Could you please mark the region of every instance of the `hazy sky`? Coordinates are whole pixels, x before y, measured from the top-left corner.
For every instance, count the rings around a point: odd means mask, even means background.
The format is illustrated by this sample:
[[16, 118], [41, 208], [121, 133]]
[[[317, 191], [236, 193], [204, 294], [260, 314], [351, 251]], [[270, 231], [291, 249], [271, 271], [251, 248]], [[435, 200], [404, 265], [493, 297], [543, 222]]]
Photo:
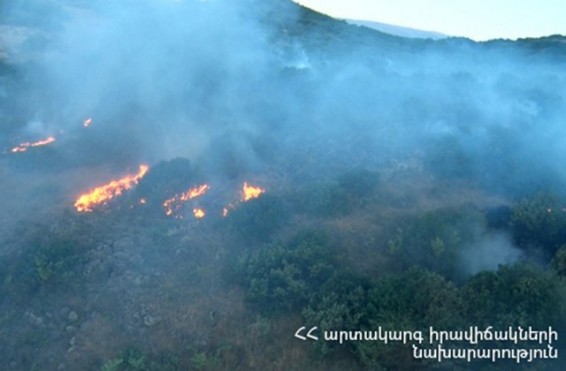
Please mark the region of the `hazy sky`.
[[368, 20], [430, 31], [435, 31], [453, 36], [464, 36], [476, 40], [483, 40], [497, 38], [507, 38], [514, 39], [524, 37], [537, 37], [558, 34], [566, 35], [566, 0], [379, 0], [294, 0], [297, 2], [323, 13], [339, 18], [348, 18], [362, 20]]

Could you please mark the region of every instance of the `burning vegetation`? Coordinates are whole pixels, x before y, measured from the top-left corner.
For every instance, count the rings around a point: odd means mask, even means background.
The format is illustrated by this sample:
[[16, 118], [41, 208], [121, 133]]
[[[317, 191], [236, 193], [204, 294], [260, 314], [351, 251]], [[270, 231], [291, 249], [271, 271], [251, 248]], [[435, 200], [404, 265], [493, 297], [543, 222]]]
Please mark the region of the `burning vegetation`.
[[[210, 188], [210, 185], [204, 184], [197, 187], [192, 188], [181, 194], [173, 197], [164, 201], [163, 206], [165, 210], [165, 215], [170, 216], [174, 215], [182, 208], [182, 204], [195, 198], [203, 196]], [[204, 217], [204, 213], [203, 211], [200, 217]], [[197, 214], [195, 211], [195, 216]]]
[[[180, 213], [184, 203], [205, 195], [211, 188], [208, 184], [202, 184], [202, 185], [192, 188], [182, 194], [178, 194], [164, 201], [162, 205], [167, 216], [173, 216], [176, 218], [182, 219], [183, 217]], [[265, 189], [255, 186], [249, 185], [245, 181], [241, 193], [241, 202], [245, 202], [258, 197], [265, 193]], [[204, 218], [206, 214], [205, 210], [201, 208], [193, 208], [193, 215], [198, 219]], [[222, 216], [226, 217], [231, 209], [235, 208], [235, 204], [231, 203], [222, 209]]]
[[[149, 166], [145, 165], [141, 165], [137, 174], [128, 175], [123, 178], [112, 181], [104, 185], [95, 188], [87, 193], [81, 195], [76, 201], [74, 205], [78, 212], [91, 212], [98, 206], [103, 205], [113, 198], [121, 195], [124, 191], [133, 188], [144, 177], [149, 170]], [[184, 192], [176, 194], [172, 197], [166, 199], [161, 205], [166, 216], [182, 220], [184, 216], [182, 212], [185, 203], [192, 201], [205, 195], [210, 191], [211, 187], [208, 183], [204, 183], [190, 188]], [[224, 217], [239, 204], [260, 197], [266, 190], [258, 186], [251, 185], [244, 181], [240, 194], [240, 200], [234, 203], [230, 203], [222, 209], [221, 215]], [[192, 209], [193, 216], [197, 219], [203, 219], [206, 215], [205, 208], [195, 204]], [[145, 206], [148, 202], [148, 198], [156, 198], [140, 188], [141, 193], [137, 203]]]
[[[246, 182], [244, 182], [241, 193], [241, 202], [246, 202], [252, 199], [259, 198], [263, 193], [267, 192], [264, 189], [257, 186], [250, 185]], [[231, 209], [235, 209], [236, 205], [231, 203], [222, 209], [222, 216], [227, 217]]]
[[28, 148], [32, 147], [36, 147], [43, 146], [51, 144], [56, 141], [55, 137], [51, 136], [50, 136], [46, 138], [45, 139], [34, 142], [26, 142], [22, 143], [15, 147], [11, 149], [11, 152], [14, 153], [24, 152], [28, 150]]
[[122, 194], [126, 190], [130, 189], [140, 181], [150, 168], [146, 165], [140, 165], [138, 173], [132, 175], [128, 175], [121, 179], [112, 181], [96, 188], [87, 193], [81, 195], [77, 200], [74, 205], [78, 212], [92, 212], [95, 207], [106, 204], [111, 199]]
[[265, 190], [259, 187], [254, 186], [250, 185], [246, 182], [245, 181], [242, 190], [242, 201], [245, 202], [251, 200], [249, 199], [258, 198], [263, 192], [264, 194]]
[[85, 128], [91, 126], [93, 121], [92, 118], [88, 118], [83, 121], [83, 125]]
[[199, 208], [195, 208], [193, 209], [193, 213], [195, 217], [195, 218], [200, 219], [205, 217], [206, 213], [203, 209]]

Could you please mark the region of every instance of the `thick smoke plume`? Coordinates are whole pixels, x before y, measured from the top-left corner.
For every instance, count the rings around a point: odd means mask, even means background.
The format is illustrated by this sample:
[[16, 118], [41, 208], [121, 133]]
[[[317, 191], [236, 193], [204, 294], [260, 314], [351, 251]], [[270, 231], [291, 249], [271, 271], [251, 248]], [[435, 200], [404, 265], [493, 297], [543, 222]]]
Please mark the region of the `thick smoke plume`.
[[[395, 45], [395, 38], [378, 39], [369, 32], [358, 31], [361, 47], [350, 53], [347, 38], [338, 27], [335, 39], [325, 39], [301, 19], [301, 12], [286, 1], [153, 1], [93, 2], [32, 2], [47, 9], [45, 20], [34, 25], [36, 47], [27, 68], [29, 93], [25, 94], [30, 113], [17, 134], [34, 132], [37, 136], [63, 129], [74, 142], [64, 157], [74, 157], [81, 146], [85, 158], [103, 150], [112, 154], [112, 159], [132, 164], [139, 161], [155, 162], [180, 156], [207, 161], [219, 172], [217, 153], [236, 158], [245, 167], [255, 167], [306, 150], [320, 163], [376, 165], [405, 156], [421, 155], [425, 164], [438, 176], [470, 176], [486, 186], [519, 192], [527, 188], [545, 187], [548, 179], [565, 179], [562, 165], [564, 128], [561, 122], [565, 81], [564, 72], [554, 69], [551, 61], [561, 56], [542, 54], [513, 45], [498, 47], [496, 42], [479, 45], [464, 41], [417, 42]], [[89, 116], [96, 121], [95, 139], [74, 138], [72, 129]], [[23, 12], [37, 9], [30, 3], [3, 4], [7, 19], [16, 23]]]

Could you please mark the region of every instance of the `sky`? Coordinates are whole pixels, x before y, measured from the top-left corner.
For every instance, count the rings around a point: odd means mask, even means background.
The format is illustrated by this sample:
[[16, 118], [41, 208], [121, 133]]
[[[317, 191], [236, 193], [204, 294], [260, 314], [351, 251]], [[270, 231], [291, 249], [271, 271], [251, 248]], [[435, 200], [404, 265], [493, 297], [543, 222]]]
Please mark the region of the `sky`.
[[562, 0], [378, 0], [294, 0], [299, 3], [310, 8], [337, 18], [342, 18], [373, 21], [428, 31], [435, 31], [451, 36], [462, 36], [478, 41], [500, 38], [513, 39], [528, 37], [538, 37], [559, 34], [566, 35], [566, 1]]

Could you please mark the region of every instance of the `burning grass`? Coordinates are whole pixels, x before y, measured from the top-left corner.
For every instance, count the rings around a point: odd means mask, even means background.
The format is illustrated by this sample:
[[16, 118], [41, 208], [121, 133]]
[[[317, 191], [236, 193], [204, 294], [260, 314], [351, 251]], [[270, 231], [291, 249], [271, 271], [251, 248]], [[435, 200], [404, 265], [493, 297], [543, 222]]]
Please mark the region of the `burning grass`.
[[87, 193], [80, 195], [74, 205], [78, 212], [92, 212], [97, 207], [105, 204], [113, 198], [121, 195], [126, 190], [130, 189], [138, 183], [141, 178], [148, 172], [150, 166], [144, 165], [140, 165], [138, 173], [126, 176], [120, 179], [111, 181], [111, 182], [95, 188]]
[[[163, 206], [165, 210], [165, 214], [168, 216], [182, 217], [177, 213], [181, 210], [183, 203], [184, 203], [199, 197], [203, 196], [210, 188], [209, 184], [204, 184], [197, 187], [191, 188], [185, 192], [177, 195], [164, 201]], [[204, 217], [204, 213], [201, 209], [198, 214], [201, 216], [197, 216], [197, 212], [195, 210], [195, 217], [200, 218]]]
[[15, 153], [25, 152], [30, 148], [44, 146], [54, 143], [56, 141], [56, 137], [50, 136], [46, 138], [35, 142], [26, 142], [22, 143], [17, 146], [12, 148], [10, 152]]
[[242, 190], [242, 201], [245, 202], [249, 200], [254, 198], [258, 198], [261, 194], [265, 192], [265, 190], [259, 187], [250, 185], [246, 182], [245, 181]]

